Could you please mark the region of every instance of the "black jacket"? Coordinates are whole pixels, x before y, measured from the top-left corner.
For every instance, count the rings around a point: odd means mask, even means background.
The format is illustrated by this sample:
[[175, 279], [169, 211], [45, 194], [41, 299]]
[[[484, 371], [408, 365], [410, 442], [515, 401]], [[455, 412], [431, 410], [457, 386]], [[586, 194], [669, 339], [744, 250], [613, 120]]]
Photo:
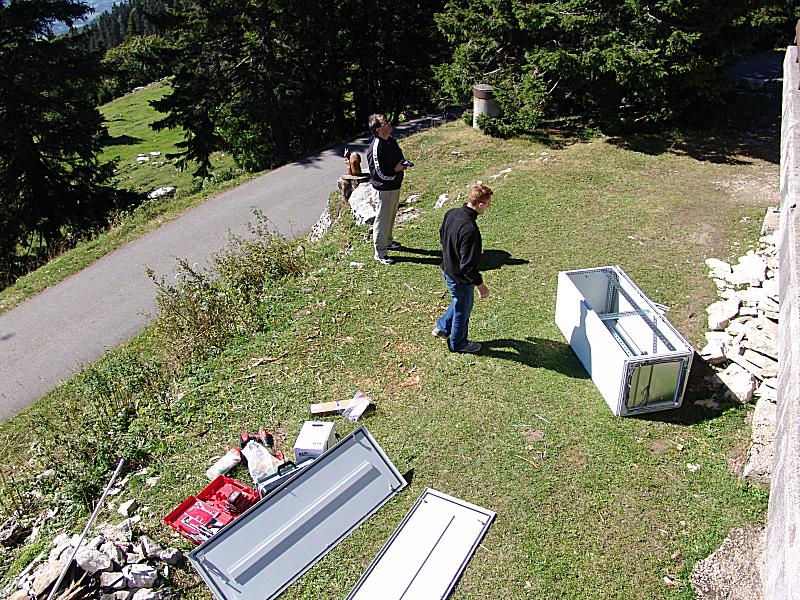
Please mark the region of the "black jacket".
[[376, 190], [383, 191], [395, 190], [400, 188], [404, 175], [403, 171], [395, 172], [395, 166], [405, 158], [397, 142], [392, 136], [385, 140], [375, 135], [367, 151], [367, 156], [372, 185]]
[[442, 269], [450, 277], [458, 283], [479, 285], [484, 282], [478, 269], [482, 251], [482, 238], [476, 222], [478, 213], [466, 204], [461, 207], [450, 209], [446, 214], [440, 230], [440, 240], [443, 251]]

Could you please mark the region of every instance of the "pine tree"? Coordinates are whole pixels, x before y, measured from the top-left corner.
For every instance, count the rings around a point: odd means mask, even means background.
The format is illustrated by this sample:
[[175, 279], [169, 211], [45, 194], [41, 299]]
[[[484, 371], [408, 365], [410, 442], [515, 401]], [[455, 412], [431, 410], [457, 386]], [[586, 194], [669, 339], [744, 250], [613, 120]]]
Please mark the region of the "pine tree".
[[74, 236], [101, 221], [115, 199], [109, 183], [112, 165], [99, 163], [98, 156], [105, 131], [95, 101], [98, 78], [98, 54], [87, 49], [82, 41], [70, 36], [53, 37], [50, 28], [55, 21], [71, 23], [87, 14], [87, 5], [71, 0], [0, 0], [0, 110], [0, 219], [0, 277], [6, 281], [18, 274], [23, 266], [18, 255], [19, 247], [49, 251], [63, 243], [66, 236]]
[[451, 59], [438, 70], [445, 90], [453, 99], [466, 100], [474, 83], [492, 83], [505, 114], [494, 124], [486, 124], [493, 132], [510, 134], [532, 129], [548, 118], [578, 117], [617, 127], [628, 127], [703, 120], [724, 106], [727, 87], [726, 70], [739, 55], [750, 50], [781, 22], [792, 23], [791, 15], [798, 11], [789, 0], [707, 1], [672, 0], [654, 3], [648, 0], [556, 0], [548, 2], [530, 2], [526, 0], [449, 0], [444, 11], [436, 18], [452, 49]]

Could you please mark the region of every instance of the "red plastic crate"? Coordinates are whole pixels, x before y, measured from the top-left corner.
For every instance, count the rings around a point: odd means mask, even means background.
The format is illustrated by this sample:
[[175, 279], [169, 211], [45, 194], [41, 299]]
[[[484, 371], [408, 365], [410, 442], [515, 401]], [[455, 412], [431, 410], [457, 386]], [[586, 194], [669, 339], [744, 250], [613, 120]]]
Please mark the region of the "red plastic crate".
[[184, 537], [198, 544], [202, 543], [253, 505], [259, 500], [258, 492], [234, 479], [220, 475], [196, 496], [190, 496], [164, 518], [163, 522]]

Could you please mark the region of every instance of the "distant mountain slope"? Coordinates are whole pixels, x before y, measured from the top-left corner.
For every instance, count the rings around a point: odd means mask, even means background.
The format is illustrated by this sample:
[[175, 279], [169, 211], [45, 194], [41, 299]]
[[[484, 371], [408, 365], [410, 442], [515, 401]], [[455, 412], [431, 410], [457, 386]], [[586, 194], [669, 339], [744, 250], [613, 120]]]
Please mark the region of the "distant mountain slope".
[[[94, 12], [90, 13], [85, 20], [79, 21], [75, 24], [76, 28], [89, 23], [101, 14], [110, 10], [115, 3], [115, 0], [85, 0], [88, 5], [92, 8]], [[68, 27], [63, 23], [56, 23], [53, 27], [53, 32], [56, 34], [64, 33], [68, 31]]]

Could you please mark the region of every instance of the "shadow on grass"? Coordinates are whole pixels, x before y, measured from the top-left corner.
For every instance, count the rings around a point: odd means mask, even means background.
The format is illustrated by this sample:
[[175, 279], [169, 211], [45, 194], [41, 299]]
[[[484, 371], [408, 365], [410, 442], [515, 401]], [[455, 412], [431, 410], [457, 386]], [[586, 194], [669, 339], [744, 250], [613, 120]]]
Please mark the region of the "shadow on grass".
[[[511, 266], [527, 264], [530, 262], [525, 259], [517, 259], [512, 257], [508, 251], [490, 249], [484, 251], [482, 255], [479, 270], [482, 271], [497, 270], [507, 265]], [[420, 256], [405, 256], [401, 254], [391, 253], [392, 258], [398, 263], [404, 262], [422, 264], [440, 265], [442, 261], [442, 251], [407, 247], [403, 246], [398, 252], [415, 254]]]
[[117, 146], [134, 145], [142, 142], [143, 140], [139, 138], [125, 134], [117, 136], [108, 136], [103, 142], [103, 146]]
[[734, 97], [725, 116], [725, 122], [710, 129], [652, 134], [636, 134], [612, 136], [607, 140], [612, 144], [624, 149], [650, 155], [669, 153], [688, 156], [697, 160], [719, 164], [738, 165], [750, 164], [752, 158], [778, 164], [780, 159], [780, 131], [781, 99], [779, 93], [747, 92], [738, 92]]
[[527, 337], [523, 339], [497, 339], [480, 342], [482, 346], [481, 356], [496, 358], [513, 361], [531, 367], [547, 369], [577, 379], [587, 379], [588, 375], [577, 359], [570, 346], [563, 342], [548, 339], [533, 337]]

